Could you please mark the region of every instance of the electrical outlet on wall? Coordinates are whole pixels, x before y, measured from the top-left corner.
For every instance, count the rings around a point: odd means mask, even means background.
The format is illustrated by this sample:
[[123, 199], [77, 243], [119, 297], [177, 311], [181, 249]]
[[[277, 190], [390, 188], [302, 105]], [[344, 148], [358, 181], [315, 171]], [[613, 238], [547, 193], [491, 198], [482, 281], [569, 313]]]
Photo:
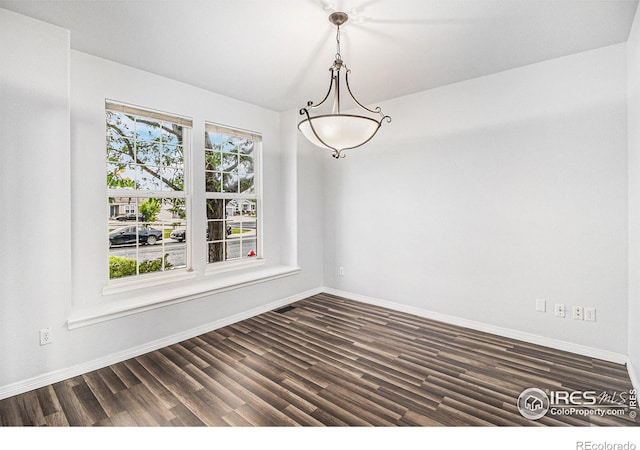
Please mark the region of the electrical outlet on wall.
[[596, 309], [592, 307], [585, 307], [584, 310], [584, 320], [589, 321], [595, 322], [596, 320]]
[[40, 336], [40, 345], [45, 345], [51, 343], [53, 339], [50, 328], [43, 328], [42, 330], [41, 328], [39, 332]]
[[339, 277], [340, 276], [344, 276], [344, 267], [340, 266], [338, 270]]
[[536, 299], [536, 311], [539, 312], [546, 312], [546, 300], [542, 299]]
[[566, 314], [565, 309], [565, 305], [563, 304], [555, 304], [555, 310], [554, 308], [555, 314], [555, 316], [564, 318]]
[[579, 306], [573, 306], [573, 319], [576, 320], [584, 320], [584, 314], [583, 307]]

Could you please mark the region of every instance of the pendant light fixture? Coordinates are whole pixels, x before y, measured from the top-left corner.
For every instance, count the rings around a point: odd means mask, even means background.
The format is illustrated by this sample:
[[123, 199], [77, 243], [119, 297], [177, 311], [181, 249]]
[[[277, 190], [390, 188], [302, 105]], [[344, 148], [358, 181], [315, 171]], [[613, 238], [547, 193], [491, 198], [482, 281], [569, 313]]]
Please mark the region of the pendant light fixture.
[[[349, 16], [343, 12], [334, 12], [329, 17], [329, 21], [337, 27], [336, 37], [337, 49], [334, 62], [330, 69], [331, 77], [329, 89], [322, 101], [315, 105], [312, 101], [307, 102], [307, 106], [300, 110], [300, 115], [307, 117], [298, 124], [298, 128], [307, 139], [316, 146], [333, 151], [333, 157], [337, 159], [346, 156], [341, 152], [362, 146], [373, 138], [384, 121], [390, 122], [391, 118], [383, 114], [380, 107], [370, 109], [364, 106], [354, 97], [349, 84], [349, 75], [350, 71], [343, 62], [340, 51], [340, 26], [347, 22]], [[379, 118], [356, 114], [345, 114], [341, 113], [340, 82], [342, 68], [344, 71], [345, 84], [349, 95], [356, 105], [367, 112], [373, 114], [378, 114]], [[331, 113], [311, 116], [311, 111], [323, 105], [329, 98], [333, 90], [333, 105]]]

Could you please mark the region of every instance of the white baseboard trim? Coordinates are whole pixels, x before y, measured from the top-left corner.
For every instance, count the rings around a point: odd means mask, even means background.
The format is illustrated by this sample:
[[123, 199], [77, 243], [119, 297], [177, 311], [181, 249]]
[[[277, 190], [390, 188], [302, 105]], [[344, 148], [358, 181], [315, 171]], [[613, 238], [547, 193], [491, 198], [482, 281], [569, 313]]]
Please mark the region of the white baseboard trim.
[[547, 347], [620, 364], [628, 364], [628, 356], [624, 354], [608, 351], [560, 340], [492, 325], [410, 306], [326, 287], [321, 290], [326, 293], [373, 305], [430, 319], [475, 330], [480, 331]]
[[0, 400], [33, 390], [102, 368], [164, 347], [169, 346], [223, 327], [290, 304], [323, 292], [323, 288], [316, 288], [293, 295], [228, 317], [157, 340], [75, 366], [51, 372], [28, 379], [0, 387]]
[[634, 388], [637, 392], [640, 392], [640, 379], [639, 374], [637, 371], [630, 358], [628, 358], [626, 364], [627, 368], [632, 384]]
[[71, 367], [51, 372], [28, 379], [0, 387], [0, 400], [33, 390], [117, 363], [194, 337], [287, 305], [324, 292], [330, 294], [438, 321], [544, 346], [581, 355], [600, 359], [620, 364], [626, 364], [633, 387], [640, 391], [640, 377], [627, 355], [594, 348], [537, 335], [434, 312], [423, 309], [326, 287], [309, 290], [194, 328], [145, 344]]

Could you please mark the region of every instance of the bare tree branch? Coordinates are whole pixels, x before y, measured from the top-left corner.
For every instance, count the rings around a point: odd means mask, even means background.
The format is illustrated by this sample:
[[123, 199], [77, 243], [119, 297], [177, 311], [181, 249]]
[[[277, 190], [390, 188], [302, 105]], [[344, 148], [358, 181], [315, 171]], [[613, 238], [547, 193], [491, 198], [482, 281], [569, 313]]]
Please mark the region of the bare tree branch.
[[178, 125], [174, 125], [175, 129], [173, 127], [169, 128], [162, 126], [157, 122], [146, 120], [137, 116], [135, 119], [138, 122], [151, 126], [159, 128], [177, 137], [182, 144], [182, 128], [178, 129]]
[[147, 166], [146, 161], [140, 159], [139, 156], [137, 159], [133, 148], [129, 142], [129, 138], [123, 133], [121, 129], [114, 125], [115, 124], [108, 123], [107, 126], [112, 129], [121, 136], [124, 140], [124, 145], [127, 149], [127, 153], [133, 160], [137, 160], [141, 166], [143, 170], [152, 176], [160, 180], [172, 189], [178, 191], [183, 190], [178, 186], [171, 181], [155, 171], [151, 169]]

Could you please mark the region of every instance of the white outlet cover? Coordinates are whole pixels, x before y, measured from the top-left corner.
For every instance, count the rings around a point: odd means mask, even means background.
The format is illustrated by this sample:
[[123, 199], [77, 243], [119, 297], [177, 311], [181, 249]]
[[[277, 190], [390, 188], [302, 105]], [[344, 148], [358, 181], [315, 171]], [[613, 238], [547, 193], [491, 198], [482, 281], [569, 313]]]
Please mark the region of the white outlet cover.
[[555, 315], [559, 317], [565, 317], [565, 305], [563, 304], [555, 304]]
[[51, 329], [49, 328], [45, 328], [40, 330], [40, 345], [45, 345], [51, 343], [52, 341]]
[[579, 306], [573, 306], [573, 319], [578, 320], [584, 320], [584, 316], [583, 307]]
[[536, 299], [536, 311], [541, 312], [546, 312], [546, 300], [542, 299]]

